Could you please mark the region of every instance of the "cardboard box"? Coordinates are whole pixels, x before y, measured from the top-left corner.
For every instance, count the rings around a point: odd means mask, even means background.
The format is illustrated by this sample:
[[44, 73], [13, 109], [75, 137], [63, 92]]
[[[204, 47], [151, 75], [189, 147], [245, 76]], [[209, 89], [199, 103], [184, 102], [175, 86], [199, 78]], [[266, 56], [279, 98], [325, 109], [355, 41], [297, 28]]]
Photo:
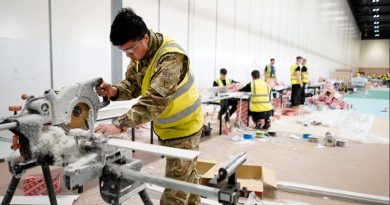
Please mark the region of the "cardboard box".
[[[277, 184], [275, 172], [271, 169], [258, 165], [244, 164], [238, 168], [237, 173], [237, 180], [240, 184], [241, 188], [246, 187], [250, 193], [253, 191], [262, 199], [264, 191], [264, 186], [267, 185], [273, 188], [277, 188]], [[224, 163], [218, 163], [213, 161], [197, 160], [197, 170], [200, 177], [200, 184], [204, 185], [208, 185], [209, 180], [213, 178], [217, 173], [219, 169]]]

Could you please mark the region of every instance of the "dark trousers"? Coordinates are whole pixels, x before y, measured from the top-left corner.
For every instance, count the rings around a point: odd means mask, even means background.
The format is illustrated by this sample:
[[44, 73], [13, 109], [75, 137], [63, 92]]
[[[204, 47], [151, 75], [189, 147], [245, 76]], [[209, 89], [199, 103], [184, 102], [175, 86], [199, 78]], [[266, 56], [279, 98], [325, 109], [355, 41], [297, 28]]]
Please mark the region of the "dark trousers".
[[[269, 110], [271, 111], [259, 112], [250, 112], [251, 117], [252, 115], [252, 119], [254, 122], [257, 130], [258, 129], [262, 129], [260, 128], [267, 129], [271, 126], [271, 121], [270, 119], [272, 115], [273, 117], [273, 110]], [[263, 118], [265, 122], [264, 123], [266, 124], [262, 125], [260, 124], [260, 120], [262, 120]]]
[[261, 120], [262, 119], [264, 119], [266, 121], [270, 119], [270, 118], [273, 114], [273, 110], [269, 110], [271, 111], [259, 112], [250, 112], [250, 116], [251, 115], [253, 120], [255, 123]]
[[300, 105], [304, 105], [305, 101], [305, 97], [306, 97], [305, 91], [306, 83], [303, 83], [303, 88], [302, 86], [301, 91], [300, 95], [301, 93], [300, 98]]
[[291, 100], [291, 105], [293, 106], [297, 106], [301, 104], [302, 88], [300, 85], [301, 84], [294, 84], [292, 85]]
[[[230, 118], [231, 115], [237, 110], [237, 106], [238, 102], [237, 100], [221, 100], [221, 109], [219, 115], [220, 116], [224, 115], [226, 113], [226, 117], [224, 118]], [[230, 106], [231, 107], [230, 110], [229, 109]], [[227, 112], [229, 110], [229, 112], [228, 114]]]

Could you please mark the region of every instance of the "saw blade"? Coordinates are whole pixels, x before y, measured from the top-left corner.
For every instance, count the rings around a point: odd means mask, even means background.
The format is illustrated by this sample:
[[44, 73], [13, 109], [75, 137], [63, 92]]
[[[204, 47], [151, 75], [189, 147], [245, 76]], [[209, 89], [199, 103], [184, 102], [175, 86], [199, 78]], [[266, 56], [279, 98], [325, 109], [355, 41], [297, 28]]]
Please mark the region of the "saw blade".
[[88, 117], [90, 108], [89, 107], [86, 103], [80, 102], [74, 106], [72, 111], [71, 120], [68, 126], [70, 129], [79, 128], [84, 129], [88, 129]]

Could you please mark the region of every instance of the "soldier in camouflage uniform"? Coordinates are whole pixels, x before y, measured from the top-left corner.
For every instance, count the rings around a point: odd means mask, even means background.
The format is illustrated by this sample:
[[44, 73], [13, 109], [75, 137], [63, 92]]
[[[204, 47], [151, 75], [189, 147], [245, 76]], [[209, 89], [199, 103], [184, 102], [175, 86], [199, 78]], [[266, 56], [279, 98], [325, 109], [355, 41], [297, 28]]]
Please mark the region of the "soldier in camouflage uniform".
[[[131, 60], [126, 73], [126, 77], [123, 81], [116, 85], [103, 84], [95, 89], [100, 96], [107, 96], [112, 100], [129, 100], [142, 96], [136, 104], [125, 114], [121, 116], [111, 124], [101, 124], [94, 130], [107, 135], [119, 133], [126, 128], [131, 128], [147, 122], [154, 121], [154, 130], [159, 137], [159, 145], [198, 151], [203, 120], [200, 103], [199, 93], [193, 81], [193, 77], [189, 68], [189, 59], [179, 45], [173, 41], [168, 41], [166, 37], [159, 33], [155, 33], [147, 28], [141, 17], [137, 16], [131, 9], [122, 9], [115, 19], [111, 27], [110, 41], [125, 53]], [[195, 183], [200, 182], [196, 170], [196, 160], [189, 160], [167, 157], [165, 176], [170, 178]], [[161, 198], [161, 204], [172, 205], [200, 204], [199, 196], [167, 188]]]

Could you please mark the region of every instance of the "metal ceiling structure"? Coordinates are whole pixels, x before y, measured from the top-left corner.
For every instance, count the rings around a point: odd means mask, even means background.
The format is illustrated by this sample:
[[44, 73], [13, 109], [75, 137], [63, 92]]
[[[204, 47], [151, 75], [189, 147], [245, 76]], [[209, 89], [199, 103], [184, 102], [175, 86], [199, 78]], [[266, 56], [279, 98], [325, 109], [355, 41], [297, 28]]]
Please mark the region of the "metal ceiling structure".
[[353, 14], [361, 32], [361, 40], [370, 39], [390, 39], [390, 0], [347, 0], [350, 6]]

